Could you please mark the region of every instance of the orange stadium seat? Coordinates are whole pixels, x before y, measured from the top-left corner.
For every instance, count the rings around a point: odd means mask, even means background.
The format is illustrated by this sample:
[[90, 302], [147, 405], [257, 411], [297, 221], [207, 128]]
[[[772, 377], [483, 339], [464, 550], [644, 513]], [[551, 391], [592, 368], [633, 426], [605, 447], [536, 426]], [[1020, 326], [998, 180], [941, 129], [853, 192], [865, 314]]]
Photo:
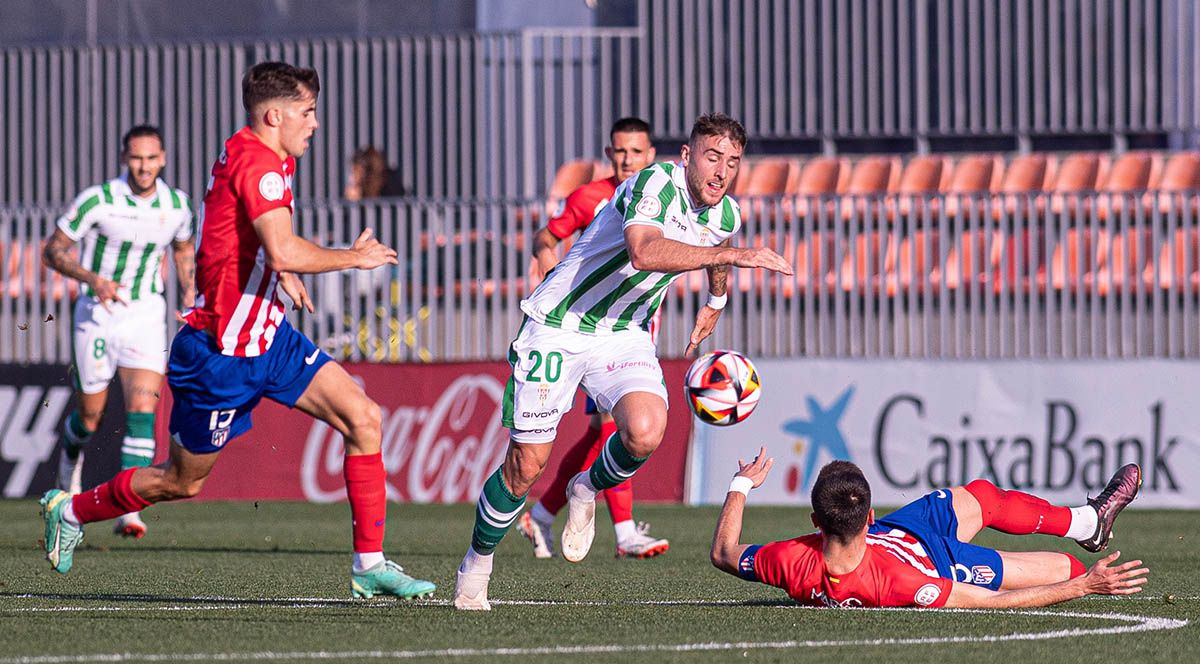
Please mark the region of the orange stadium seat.
[[1134, 195], [1149, 190], [1151, 182], [1159, 180], [1162, 167], [1162, 158], [1158, 153], [1142, 152], [1128, 152], [1118, 157], [1104, 181], [1099, 187], [1099, 191], [1110, 195], [1098, 197], [1099, 208], [1097, 212], [1101, 220], [1106, 219], [1111, 215], [1120, 213], [1136, 201]]
[[942, 189], [949, 180], [950, 170], [949, 160], [945, 156], [935, 155], [923, 155], [912, 158], [904, 168], [896, 185], [892, 192], [895, 196], [889, 200], [888, 208], [889, 216], [893, 218], [895, 214], [908, 215], [914, 210], [919, 213], [924, 208], [920, 205], [926, 195], [935, 193]]
[[970, 155], [961, 159], [940, 191], [945, 195], [946, 213], [950, 216], [958, 215], [961, 207], [971, 202], [979, 202], [978, 196], [983, 193], [993, 191], [999, 188], [1004, 170], [1004, 161], [997, 155]]
[[[1188, 210], [1194, 216], [1200, 203], [1195, 194], [1200, 188], [1200, 152], [1181, 152], [1173, 155], [1168, 159], [1157, 180], [1151, 182], [1149, 189], [1160, 193], [1148, 195], [1150, 206], [1157, 197], [1159, 213], [1168, 214], [1173, 210]], [[1192, 194], [1188, 207], [1185, 209], [1186, 193]]]
[[[776, 196], [785, 193], [787, 184], [794, 160], [783, 158], [769, 158], [758, 161], [754, 166], [751, 175], [745, 178], [746, 184], [741, 194], [745, 196]], [[739, 172], [739, 182], [745, 174]]]
[[[801, 216], [809, 214], [813, 203], [812, 198], [833, 194], [844, 188], [848, 182], [850, 170], [848, 161], [844, 158], [819, 157], [810, 160], [801, 167], [793, 168], [785, 185], [786, 193], [796, 197], [785, 200], [785, 206], [794, 206], [794, 215]], [[831, 206], [826, 210], [832, 210]]]

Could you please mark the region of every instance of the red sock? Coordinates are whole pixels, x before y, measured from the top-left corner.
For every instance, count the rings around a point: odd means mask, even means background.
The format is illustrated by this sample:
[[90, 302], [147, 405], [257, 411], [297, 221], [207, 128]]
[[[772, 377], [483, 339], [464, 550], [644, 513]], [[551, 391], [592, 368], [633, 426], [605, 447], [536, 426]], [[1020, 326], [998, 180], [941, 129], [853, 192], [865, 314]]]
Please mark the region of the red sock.
[[1072, 579], [1083, 575], [1086, 571], [1086, 567], [1079, 559], [1072, 555], [1064, 552], [1062, 555], [1066, 556], [1070, 562], [1069, 578]]
[[75, 495], [72, 499], [72, 509], [81, 524], [112, 519], [127, 513], [139, 511], [152, 504], [132, 491], [132, 478], [137, 468], [130, 468], [121, 472], [107, 482], [98, 486], [91, 490]]
[[354, 552], [359, 553], [381, 552], [383, 548], [387, 505], [385, 481], [386, 474], [381, 453], [363, 455], [349, 455], [345, 457], [344, 471], [347, 493], [352, 513], [353, 541]]
[[[632, 480], [629, 479], [616, 486], [602, 491], [610, 512], [611, 519], [614, 524], [632, 520], [633, 498]], [[602, 426], [599, 439], [591, 449], [584, 468], [589, 468], [601, 452], [603, 447], [611, 436], [616, 433], [617, 429], [615, 422], [607, 421]]]
[[1071, 524], [1071, 513], [1069, 508], [1056, 506], [1043, 499], [1020, 491], [1000, 489], [989, 481], [979, 479], [964, 486], [979, 502], [982, 515], [982, 525], [1010, 534], [1028, 534], [1041, 533], [1064, 537]]
[[600, 436], [600, 431], [589, 426], [581, 438], [566, 451], [551, 484], [539, 499], [540, 504], [551, 514], [557, 514], [566, 503], [566, 488], [569, 481], [578, 473], [590, 448]]

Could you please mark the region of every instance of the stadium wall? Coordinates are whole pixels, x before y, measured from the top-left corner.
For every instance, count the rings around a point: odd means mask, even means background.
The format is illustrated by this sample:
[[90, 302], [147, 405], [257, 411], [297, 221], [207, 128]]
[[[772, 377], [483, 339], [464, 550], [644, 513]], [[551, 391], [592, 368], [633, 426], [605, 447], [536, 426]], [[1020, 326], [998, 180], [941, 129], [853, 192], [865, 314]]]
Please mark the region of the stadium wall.
[[818, 469], [833, 458], [856, 461], [870, 481], [875, 505], [901, 505], [934, 490], [986, 477], [1002, 487], [1025, 489], [1059, 504], [1078, 505], [1086, 495], [1096, 495], [1119, 466], [1134, 461], [1143, 467], [1143, 487], [1135, 507], [1200, 508], [1200, 414], [1195, 407], [1195, 395], [1200, 388], [1200, 365], [1193, 361], [848, 361], [779, 359], [758, 363], [763, 383], [762, 400], [752, 417], [733, 428], [697, 426], [689, 496], [690, 503], [716, 504], [722, 502], [737, 460], [762, 443], [776, 460], [772, 475], [749, 499], [758, 504], [806, 505]]
[[[390, 365], [355, 363], [343, 365], [383, 408], [383, 455], [388, 474], [388, 497], [394, 502], [441, 503], [474, 502], [486, 478], [499, 466], [507, 446], [508, 431], [500, 425], [503, 390], [511, 368], [504, 362]], [[254, 429], [228, 445], [198, 500], [263, 500], [279, 499], [333, 502], [345, 500], [341, 437], [321, 422], [265, 400], [254, 413]], [[0, 483], [4, 497], [37, 496], [53, 486], [62, 422], [74, 404], [66, 365], [0, 365], [0, 437]], [[678, 399], [669, 413], [667, 438], [633, 482], [638, 501], [682, 502], [691, 423], [690, 410]], [[119, 470], [119, 450], [124, 419], [118, 391], [109, 402], [102, 428], [86, 451], [84, 487], [91, 488]], [[587, 424], [582, 397], [563, 421], [549, 468], [531, 495], [537, 496], [548, 486], [567, 446], [580, 438]], [[164, 387], [157, 418], [158, 463], [166, 459], [171, 392]], [[662, 363], [667, 384], [681, 387], [688, 362], [670, 361]]]

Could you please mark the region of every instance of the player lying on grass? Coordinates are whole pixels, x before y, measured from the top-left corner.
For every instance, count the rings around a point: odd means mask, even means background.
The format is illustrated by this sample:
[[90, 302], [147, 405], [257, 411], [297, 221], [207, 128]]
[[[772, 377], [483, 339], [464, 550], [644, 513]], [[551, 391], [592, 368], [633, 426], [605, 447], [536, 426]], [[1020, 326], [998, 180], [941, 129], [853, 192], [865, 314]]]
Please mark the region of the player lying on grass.
[[1120, 551], [1101, 559], [1088, 570], [1075, 556], [1060, 552], [1015, 552], [997, 551], [968, 543], [984, 526], [1010, 534], [1042, 533], [1073, 539], [1090, 552], [1106, 550], [1117, 514], [1135, 498], [1142, 482], [1140, 468], [1132, 463], [1119, 469], [1099, 496], [1076, 508], [1059, 507], [1027, 493], [1000, 489], [986, 479], [931, 493], [876, 521], [870, 502], [870, 487], [861, 470], [849, 461], [832, 461], [821, 470], [810, 494], [816, 533], [764, 545], [748, 545], [739, 543], [744, 509], [749, 490], [762, 485], [774, 461], [762, 450], [750, 464], [740, 463], [716, 527], [711, 555], [714, 566], [733, 575], [782, 588], [795, 600], [806, 605], [842, 607], [918, 607], [1005, 608], [1045, 606], [1093, 594], [1124, 595], [1139, 593], [1149, 571], [1139, 560], [1114, 565]]

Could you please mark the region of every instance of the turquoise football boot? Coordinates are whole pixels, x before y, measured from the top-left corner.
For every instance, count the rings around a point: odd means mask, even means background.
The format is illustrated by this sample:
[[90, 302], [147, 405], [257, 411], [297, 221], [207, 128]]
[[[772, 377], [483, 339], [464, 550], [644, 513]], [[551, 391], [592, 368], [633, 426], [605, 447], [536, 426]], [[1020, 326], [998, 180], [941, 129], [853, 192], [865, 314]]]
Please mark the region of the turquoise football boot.
[[404, 572], [401, 566], [387, 559], [360, 573], [352, 573], [351, 586], [352, 596], [356, 598], [370, 598], [376, 595], [392, 595], [405, 599], [429, 597], [437, 587], [431, 582], [413, 578]]
[[40, 502], [42, 509], [42, 516], [45, 522], [45, 541], [46, 557], [53, 569], [61, 574], [69, 573], [73, 563], [73, 552], [84, 536], [82, 528], [68, 523], [63, 517], [63, 513], [73, 495], [58, 489], [52, 489], [44, 494]]

